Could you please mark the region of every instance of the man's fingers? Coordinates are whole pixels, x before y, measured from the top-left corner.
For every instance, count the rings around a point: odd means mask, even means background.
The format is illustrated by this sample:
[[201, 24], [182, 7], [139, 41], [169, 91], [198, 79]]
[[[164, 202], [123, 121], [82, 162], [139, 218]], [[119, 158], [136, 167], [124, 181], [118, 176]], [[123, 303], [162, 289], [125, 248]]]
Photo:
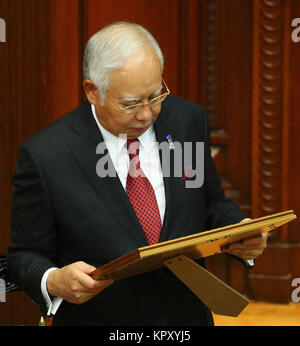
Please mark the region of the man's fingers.
[[266, 232], [258, 236], [251, 238], [249, 238], [239, 242], [231, 244], [222, 248], [222, 251], [226, 252], [233, 255], [240, 257], [244, 259], [252, 259], [257, 257], [261, 255], [266, 247], [267, 243], [267, 234]]
[[83, 291], [87, 291], [96, 292], [103, 289], [107, 287], [113, 283], [113, 279], [94, 280], [89, 274], [95, 270], [96, 268], [92, 266], [86, 267], [88, 266], [82, 266], [84, 267], [80, 267], [85, 271], [79, 271], [77, 274], [77, 279], [84, 289]]
[[95, 270], [95, 268], [83, 262], [79, 262], [81, 263], [76, 263], [76, 268], [74, 268], [72, 288], [73, 296], [70, 301], [71, 302], [77, 304], [81, 304], [89, 300], [113, 283], [112, 279], [99, 280], [99, 281], [94, 280], [89, 274]]
[[261, 243], [265, 243], [266, 239], [267, 241], [268, 233], [265, 232], [260, 235], [261, 236], [250, 238], [246, 238], [248, 239], [243, 240], [243, 244], [248, 245], [257, 245]]
[[259, 243], [258, 244], [254, 243], [249, 245], [250, 244], [246, 244], [234, 243], [236, 244], [231, 244], [223, 250], [248, 250], [263, 249], [265, 248], [263, 244]]
[[243, 250], [248, 250], [263, 249], [266, 247], [268, 234], [265, 232], [259, 236], [245, 239], [239, 242], [230, 244], [226, 246], [222, 249], [223, 251], [232, 250], [238, 250], [236, 249]]
[[95, 267], [81, 261], [82, 262], [76, 262], [53, 271], [49, 273], [47, 281], [47, 289], [50, 294], [64, 299], [71, 303], [80, 304], [90, 299], [94, 296], [113, 283], [113, 279], [108, 279], [96, 281], [89, 275], [95, 270]]

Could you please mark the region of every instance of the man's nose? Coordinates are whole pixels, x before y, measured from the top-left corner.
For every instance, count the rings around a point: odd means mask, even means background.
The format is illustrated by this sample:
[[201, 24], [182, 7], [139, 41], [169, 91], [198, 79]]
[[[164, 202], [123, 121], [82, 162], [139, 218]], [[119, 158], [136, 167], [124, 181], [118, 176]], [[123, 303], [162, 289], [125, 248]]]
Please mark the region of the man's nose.
[[137, 120], [142, 121], [148, 121], [153, 117], [153, 113], [151, 107], [149, 105], [145, 105], [138, 111], [136, 116]]

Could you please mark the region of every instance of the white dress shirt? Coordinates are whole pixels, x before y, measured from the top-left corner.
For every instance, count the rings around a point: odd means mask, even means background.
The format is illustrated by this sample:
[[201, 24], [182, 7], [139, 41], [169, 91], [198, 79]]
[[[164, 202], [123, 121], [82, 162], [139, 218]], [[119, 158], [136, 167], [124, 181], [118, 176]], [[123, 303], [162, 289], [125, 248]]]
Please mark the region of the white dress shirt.
[[[164, 218], [166, 201], [165, 200], [165, 194], [162, 171], [160, 161], [158, 145], [153, 127], [152, 126], [138, 138], [140, 142], [139, 153], [140, 164], [141, 168], [153, 187], [158, 205], [162, 225]], [[91, 105], [93, 115], [101, 133], [113, 164], [123, 187], [126, 191], [126, 183], [129, 167], [129, 157], [126, 145], [126, 140], [125, 136], [116, 137], [104, 128], [99, 122], [96, 114], [94, 105]], [[49, 296], [46, 286], [47, 279], [50, 272], [59, 268], [49, 268], [44, 274], [41, 281], [41, 288], [43, 296], [46, 301], [48, 308], [47, 315], [54, 315], [59, 307], [63, 299], [59, 297], [54, 297], [52, 302]]]

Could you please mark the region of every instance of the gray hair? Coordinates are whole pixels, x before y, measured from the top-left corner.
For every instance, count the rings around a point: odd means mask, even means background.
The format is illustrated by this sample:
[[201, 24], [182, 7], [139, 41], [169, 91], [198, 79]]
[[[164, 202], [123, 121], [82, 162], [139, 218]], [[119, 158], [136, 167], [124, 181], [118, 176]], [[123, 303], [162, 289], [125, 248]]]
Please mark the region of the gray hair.
[[91, 79], [99, 90], [102, 104], [104, 102], [106, 90], [108, 89], [110, 82], [110, 76], [112, 69], [118, 69], [123, 67], [128, 59], [134, 54], [144, 49], [148, 46], [152, 46], [160, 61], [162, 71], [163, 71], [164, 59], [159, 45], [150, 32], [138, 24], [125, 22], [118, 22], [107, 26], [106, 26], [91, 37], [88, 42], [85, 49], [83, 61], [83, 75], [84, 79]]

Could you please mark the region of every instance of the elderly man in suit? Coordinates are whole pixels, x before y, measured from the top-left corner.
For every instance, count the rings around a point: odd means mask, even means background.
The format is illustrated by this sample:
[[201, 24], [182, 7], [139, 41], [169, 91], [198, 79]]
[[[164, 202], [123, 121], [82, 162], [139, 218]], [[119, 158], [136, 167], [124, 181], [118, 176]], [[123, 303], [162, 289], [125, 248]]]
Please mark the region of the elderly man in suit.
[[[96, 281], [89, 275], [95, 268], [140, 247], [239, 222], [246, 218], [237, 205], [225, 196], [210, 153], [208, 121], [205, 110], [200, 106], [172, 95], [163, 79], [163, 56], [157, 43], [150, 33], [139, 25], [123, 22], [109, 25], [91, 37], [86, 47], [84, 59], [84, 88], [88, 101], [48, 126], [21, 145], [15, 174], [13, 180], [15, 187], [12, 212], [12, 232], [8, 260], [11, 279], [33, 299], [42, 311], [54, 314], [54, 324], [143, 325], [213, 325], [211, 313], [205, 305], [166, 268], [115, 281], [108, 279]], [[161, 166], [161, 158], [158, 145], [171, 140], [179, 144], [204, 142], [203, 161], [203, 185], [187, 189], [184, 173], [180, 176], [174, 174], [174, 166], [168, 177], [164, 175]], [[261, 254], [266, 245], [264, 236], [231, 245], [226, 251], [247, 260], [254, 258]], [[105, 158], [115, 174], [101, 176], [98, 161]], [[129, 174], [132, 163], [139, 175]], [[98, 145], [102, 143], [107, 150], [98, 152]], [[192, 154], [192, 162], [194, 166], [197, 154]], [[204, 265], [202, 258], [198, 263]]]

